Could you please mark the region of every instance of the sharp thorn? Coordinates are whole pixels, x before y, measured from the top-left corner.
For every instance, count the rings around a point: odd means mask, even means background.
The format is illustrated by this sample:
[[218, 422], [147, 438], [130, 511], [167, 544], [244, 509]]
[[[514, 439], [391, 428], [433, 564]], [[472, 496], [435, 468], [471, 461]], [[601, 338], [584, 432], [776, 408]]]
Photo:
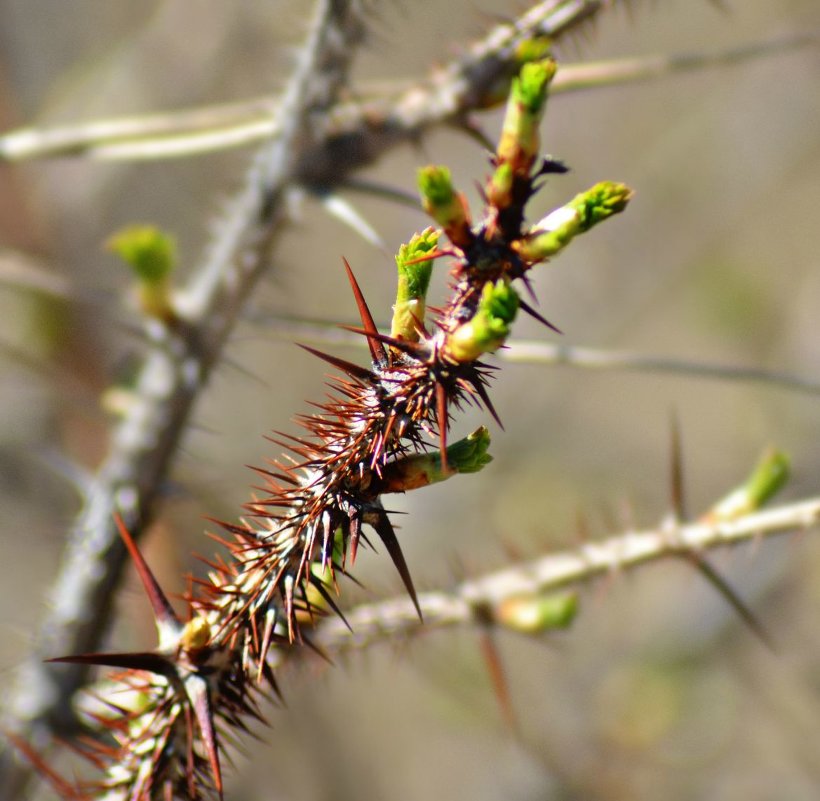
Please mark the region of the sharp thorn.
[[331, 666], [336, 666], [329, 654], [313, 642], [307, 637], [303, 637], [302, 642], [322, 659]]
[[682, 447], [679, 422], [677, 416], [673, 410], [670, 417], [670, 494], [671, 512], [676, 522], [685, 521], [687, 517]]
[[508, 683], [502, 659], [495, 640], [489, 628], [485, 627], [479, 632], [481, 652], [490, 678], [491, 684], [504, 722], [511, 732], [517, 736], [519, 729]]
[[131, 557], [153, 610], [160, 632], [162, 636], [161, 626], [170, 626], [178, 631], [181, 627], [181, 623], [151, 570], [145, 561], [136, 544], [128, 531], [122, 518], [119, 513], [115, 513], [114, 518], [121, 537]]
[[203, 677], [193, 676], [186, 683], [186, 692], [191, 703], [200, 729], [213, 779], [215, 788], [221, 801], [223, 797], [223, 784], [219, 756], [218, 742], [213, 720], [213, 715], [207, 682]]
[[311, 583], [321, 596], [325, 602], [342, 621], [348, 630], [353, 634], [353, 630], [345, 616], [333, 598], [320, 578], [311, 575]]
[[525, 275], [520, 278], [533, 304], [538, 304], [538, 299], [533, 288], [532, 283], [529, 276]]
[[59, 663], [92, 665], [139, 670], [143, 670], [167, 677], [177, 677], [177, 672], [172, 662], [162, 655], [151, 652], [132, 652], [130, 653], [94, 653], [61, 657], [44, 660], [49, 663]]
[[346, 325], [340, 325], [341, 329], [366, 336], [369, 341], [374, 341], [388, 345], [416, 359], [425, 359], [429, 354], [429, 348], [425, 345], [421, 343], [395, 338], [391, 336], [377, 332], [371, 332], [365, 329]]
[[373, 376], [370, 370], [361, 366], [318, 350], [304, 344], [296, 343], [303, 349], [323, 360], [354, 378], [363, 381], [370, 381]]
[[32, 766], [52, 787], [60, 796], [71, 801], [82, 801], [84, 794], [49, 767], [44, 758], [19, 736], [11, 731], [4, 729], [3, 733], [16, 750], [20, 752]]
[[501, 429], [503, 432], [504, 426], [493, 404], [485, 387], [480, 378], [476, 378], [472, 381], [472, 385], [487, 410]]
[[529, 315], [553, 331], [560, 335], [563, 335], [563, 331], [550, 322], [531, 306], [523, 300], [519, 300], [520, 307]]
[[688, 551], [686, 555], [701, 574], [724, 599], [753, 634], [773, 653], [777, 652], [774, 640], [758, 618], [722, 575], [701, 555], [693, 551]]
[[449, 467], [447, 461], [447, 439], [448, 425], [447, 394], [446, 389], [442, 383], [436, 383], [436, 407], [437, 423], [439, 431], [439, 435], [441, 458], [441, 469], [445, 474], [449, 472]]
[[387, 351], [382, 345], [370, 335], [378, 334], [378, 330], [373, 319], [367, 304], [350, 266], [347, 260], [343, 259], [344, 264], [346, 271], [354, 296], [362, 322], [363, 327], [368, 335], [368, 343], [373, 361], [381, 366], [387, 364]]
[[423, 616], [409, 570], [394, 530], [387, 515], [382, 513], [378, 518], [373, 527], [387, 550], [400, 576], [417, 612], [419, 619], [423, 622]]

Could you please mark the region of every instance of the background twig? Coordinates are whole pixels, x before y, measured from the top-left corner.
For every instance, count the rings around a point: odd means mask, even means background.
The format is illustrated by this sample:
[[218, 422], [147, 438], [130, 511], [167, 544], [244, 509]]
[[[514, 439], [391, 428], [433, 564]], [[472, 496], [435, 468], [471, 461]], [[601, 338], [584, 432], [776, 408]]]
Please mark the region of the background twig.
[[[760, 511], [729, 522], [685, 524], [670, 530], [669, 526], [625, 533], [582, 545], [573, 550], [554, 553], [465, 581], [446, 591], [420, 593], [418, 598], [425, 620], [420, 621], [411, 600], [403, 597], [359, 605], [344, 613], [349, 627], [340, 619], [332, 615], [320, 623], [310, 639], [332, 657], [354, 650], [360, 650], [383, 641], [392, 641], [427, 630], [457, 626], [486, 625], [488, 612], [510, 599], [547, 593], [664, 559], [680, 556], [682, 548], [700, 553], [759, 540], [766, 537], [815, 527], [820, 519], [820, 499], [811, 499]], [[272, 657], [286, 661], [291, 652], [282, 650]]]

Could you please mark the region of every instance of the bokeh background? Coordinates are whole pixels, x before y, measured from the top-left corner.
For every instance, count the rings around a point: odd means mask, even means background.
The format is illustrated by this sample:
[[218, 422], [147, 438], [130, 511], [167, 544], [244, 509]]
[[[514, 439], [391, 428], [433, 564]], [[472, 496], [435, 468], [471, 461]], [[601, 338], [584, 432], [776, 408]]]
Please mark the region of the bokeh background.
[[[229, 774], [228, 800], [329, 799], [719, 799], [817, 799], [820, 788], [820, 629], [820, 537], [810, 531], [713, 556], [718, 566], [774, 634], [780, 652], [769, 654], [686, 563], [658, 564], [581, 589], [581, 614], [570, 631], [538, 639], [498, 635], [518, 722], [517, 736], [504, 724], [473, 631], [429, 632], [411, 642], [374, 648], [331, 670], [308, 660], [283, 676], [288, 708], [271, 711], [272, 727]], [[572, 166], [534, 201], [533, 217], [604, 177], [625, 181], [638, 191], [628, 213], [591, 233], [534, 278], [544, 313], [566, 332], [561, 342], [820, 375], [817, 318], [820, 298], [820, 53], [816, 45], [743, 64], [553, 98], [545, 127], [545, 148]], [[0, 167], [0, 257], [8, 264], [35, 263], [49, 271], [65, 302], [4, 282], [0, 289], [0, 675], [10, 682], [42, 612], [77, 498], [64, 474], [71, 464], [91, 469], [105, 451], [108, 421], [99, 399], [112, 381], [126, 382], [140, 344], [129, 334], [128, 275], [101, 246], [111, 232], [130, 222], [154, 222], [177, 235], [184, 271], [193, 270], [222, 204], [239, 182], [249, 151], [133, 166], [61, 160]], [[668, 509], [669, 419], [674, 410], [681, 421], [691, 513], [702, 511], [744, 476], [766, 445], [774, 444], [792, 454], [795, 475], [782, 497], [795, 499], [818, 494], [820, 413], [819, 398], [769, 385], [528, 365], [505, 365], [492, 394], [507, 431], [492, 426], [494, 463], [483, 472], [400, 498], [403, 546], [418, 588], [432, 588], [577, 542], [580, 515], [593, 538], [658, 522]], [[0, 0], [0, 129], [150, 112], [274, 93], [283, 85], [304, 30], [307, 3], [267, 1]], [[392, 259], [359, 239], [308, 198], [272, 261], [271, 273], [230, 345], [229, 356], [202, 397], [146, 550], [169, 589], [179, 590], [193, 550], [208, 553], [204, 515], [234, 519], [253, 479], [243, 465], [274, 455], [262, 436], [322, 394], [324, 367], [277, 333], [271, 314], [353, 322], [355, 313], [340, 265], [343, 254], [353, 265], [378, 318], [387, 320], [394, 288]], [[725, 13], [706, 1], [668, 0], [607, 12], [594, 31], [559, 48], [563, 61], [722, 49], [820, 28], [817, 0], [742, 0]], [[413, 79], [523, 5], [474, 2], [374, 2], [371, 41], [357, 60], [355, 83]], [[449, 164], [464, 188], [487, 172], [481, 147], [451, 132], [438, 132], [413, 148], [401, 148], [367, 171], [367, 177], [412, 190], [416, 166], [432, 160]], [[354, 200], [393, 250], [426, 223], [422, 214], [359, 195]], [[153, 632], [134, 580], [121, 593], [116, 647], [150, 642]], [[364, 555], [357, 566], [369, 592], [345, 592], [347, 602], [399, 594], [400, 584], [384, 556]], [[522, 319], [518, 336], [558, 339]], [[485, 419], [473, 413], [455, 424], [463, 434]], [[499, 116], [489, 112], [480, 122], [495, 137]]]

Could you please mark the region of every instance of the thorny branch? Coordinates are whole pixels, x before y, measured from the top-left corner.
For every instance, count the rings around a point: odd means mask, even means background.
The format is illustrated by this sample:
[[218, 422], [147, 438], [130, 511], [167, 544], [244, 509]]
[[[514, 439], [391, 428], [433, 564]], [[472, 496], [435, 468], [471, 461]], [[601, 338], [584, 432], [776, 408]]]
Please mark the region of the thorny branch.
[[[351, 170], [371, 162], [392, 145], [420, 135], [432, 125], [456, 121], [505, 90], [516, 67], [515, 47], [534, 36], [559, 37], [613, 4], [612, 0], [549, 0], [532, 8], [515, 22], [501, 25], [433, 78], [427, 91], [410, 91], [393, 106], [376, 112], [363, 132], [327, 115], [346, 79], [349, 61], [362, 34], [359, 3], [339, 0], [320, 0], [301, 58], [281, 102], [282, 132], [259, 152], [180, 303], [178, 326], [148, 326], [148, 347], [136, 384], [134, 401], [112, 432], [108, 455], [99, 468], [81, 510], [69, 532], [67, 548], [46, 616], [29, 657], [20, 670], [17, 684], [7, 701], [6, 727], [41, 747], [53, 733], [70, 731], [75, 724], [70, 700], [86, 679], [86, 666], [43, 664], [42, 659], [55, 655], [95, 651], [107, 628], [113, 596], [127, 558], [113, 520], [118, 511], [131, 534], [138, 539], [155, 514], [158, 495], [194, 406], [250, 293], [268, 265], [274, 240], [286, 221], [284, 211], [288, 187], [298, 182], [324, 186], [342, 182]], [[0, 762], [0, 784], [16, 796], [30, 779], [30, 769], [16, 762], [6, 749]]]
[[[113, 514], [119, 511], [136, 538], [151, 520], [158, 494], [195, 401], [220, 358], [221, 350], [248, 296], [267, 264], [274, 240], [285, 221], [283, 199], [295, 182], [322, 189], [342, 183], [351, 170], [369, 163], [394, 144], [417, 137], [433, 125], [445, 123], [468, 127], [467, 113], [486, 106], [513, 73], [515, 48], [524, 39], [549, 33], [554, 39], [613, 3], [602, 0], [553, 0], [534, 7], [515, 24], [503, 25], [461, 59], [435, 74], [426, 90], [413, 89], [388, 106], [332, 106], [345, 79], [350, 56], [362, 32], [355, 2], [318, 2], [319, 11], [299, 66], [281, 103], [278, 138], [261, 150], [191, 285], [183, 295], [179, 319], [174, 327], [148, 326], [149, 344], [132, 406], [112, 434], [111, 447], [71, 531], [66, 559], [52, 599], [53, 609], [40, 632], [33, 657], [23, 668], [20, 684], [10, 703], [10, 726], [35, 742], [49, 732], [69, 730], [74, 724], [69, 701], [84, 680], [85, 668], [44, 666], [38, 662], [44, 655], [93, 651], [104, 631], [125, 555], [114, 531]], [[528, 566], [462, 585], [457, 598], [472, 616], [477, 603], [494, 602], [509, 588], [546, 587], [586, 578], [613, 567], [636, 564], [673, 553], [667, 533], [663, 542], [650, 532], [619, 537], [618, 550], [606, 550], [606, 542]], [[697, 525], [677, 530], [676, 548], [712, 547], [752, 535], [732, 534], [738, 525], [723, 524], [697, 536]], [[7, 761], [0, 764], [0, 783], [15, 793], [27, 781], [27, 771]], [[801, 519], [807, 526], [818, 519], [817, 504], [807, 503]]]

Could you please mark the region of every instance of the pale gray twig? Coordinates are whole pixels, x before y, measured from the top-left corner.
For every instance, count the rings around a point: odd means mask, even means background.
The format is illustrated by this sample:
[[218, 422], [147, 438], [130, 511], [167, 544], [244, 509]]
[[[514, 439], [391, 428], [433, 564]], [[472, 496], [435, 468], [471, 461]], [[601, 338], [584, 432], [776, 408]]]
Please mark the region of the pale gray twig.
[[566, 365], [591, 369], [609, 369], [641, 372], [675, 374], [688, 377], [708, 378], [725, 381], [761, 383], [811, 395], [820, 394], [820, 380], [781, 371], [727, 364], [710, 363], [649, 354], [643, 354], [632, 351], [600, 349], [535, 341], [511, 340], [508, 348], [498, 354], [506, 361], [533, 364]]
[[[533, 340], [521, 340], [513, 338], [495, 355], [503, 361], [523, 364], [577, 367], [587, 369], [667, 374], [734, 382], [757, 383], [809, 395], [820, 395], [820, 380], [787, 372], [739, 365], [706, 362], [630, 351], [588, 347]], [[296, 319], [273, 315], [256, 315], [254, 322], [268, 326], [267, 331], [281, 339], [297, 339], [308, 344], [328, 344], [367, 348], [366, 340], [360, 336], [340, 328], [337, 324], [329, 321]]]
[[[132, 161], [188, 157], [260, 143], [279, 132], [279, 106], [275, 97], [259, 97], [237, 102], [148, 115], [107, 119], [62, 126], [21, 128], [0, 136], [0, 160], [19, 161], [30, 159], [77, 156], [107, 161], [117, 160]], [[816, 34], [795, 34], [713, 53], [662, 54], [585, 63], [563, 63], [551, 86], [552, 95], [650, 80], [682, 72], [739, 64], [752, 59], [773, 55], [819, 42]], [[422, 82], [403, 87], [400, 93], [387, 91], [369, 92], [367, 84], [360, 87], [357, 95], [372, 98], [371, 102], [390, 106], [399, 97], [413, 91], [424, 92], [426, 84]], [[348, 116], [351, 112], [346, 110], [338, 116]], [[361, 119], [358, 126], [367, 124]]]
[[[700, 553], [792, 531], [815, 527], [820, 521], [820, 497], [755, 512], [731, 521], [694, 523], [623, 533], [600, 541], [583, 544], [572, 550], [551, 554], [460, 583], [450, 590], [417, 594], [425, 620], [420, 621], [411, 600], [403, 597], [357, 606], [344, 613], [350, 629], [336, 616], [322, 620], [310, 639], [331, 657], [426, 630], [457, 626], [486, 625], [494, 610], [509, 599], [543, 595], [602, 576], [668, 558], [679, 557], [684, 550]], [[288, 659], [288, 651], [277, 651], [275, 658]]]

